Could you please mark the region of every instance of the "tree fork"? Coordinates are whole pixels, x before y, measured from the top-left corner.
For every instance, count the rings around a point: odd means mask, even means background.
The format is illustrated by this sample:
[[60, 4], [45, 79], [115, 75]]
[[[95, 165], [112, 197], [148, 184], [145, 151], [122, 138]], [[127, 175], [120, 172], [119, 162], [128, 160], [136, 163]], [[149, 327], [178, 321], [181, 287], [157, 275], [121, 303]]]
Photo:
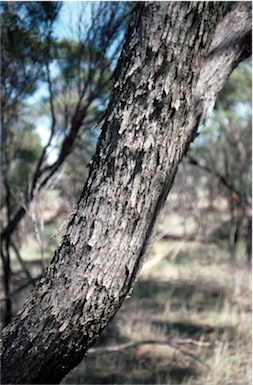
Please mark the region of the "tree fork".
[[74, 216], [68, 226], [67, 231], [45, 275], [13, 322], [3, 332], [2, 367], [2, 383], [25, 384], [59, 383], [64, 376], [81, 361], [89, 347], [93, 344], [120, 306], [134, 282], [150, 238], [156, 220], [171, 187], [179, 163], [188, 147], [192, 134], [187, 125], [193, 102], [193, 97], [200, 70], [213, 37], [222, 8], [222, 2], [148, 2], [138, 4], [135, 8], [121, 56], [117, 67], [114, 88], [88, 179]]

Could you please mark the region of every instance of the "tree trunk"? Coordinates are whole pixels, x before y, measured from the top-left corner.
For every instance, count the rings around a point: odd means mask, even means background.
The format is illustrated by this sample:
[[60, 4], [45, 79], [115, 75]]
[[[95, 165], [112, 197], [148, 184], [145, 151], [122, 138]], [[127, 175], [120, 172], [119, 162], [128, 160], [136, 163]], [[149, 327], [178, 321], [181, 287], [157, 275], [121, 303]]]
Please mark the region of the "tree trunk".
[[134, 282], [158, 215], [170, 189], [179, 163], [188, 147], [193, 134], [188, 125], [196, 85], [201, 67], [213, 37], [223, 2], [148, 2], [138, 4], [133, 13], [125, 43], [116, 71], [114, 88], [94, 159], [90, 167], [90, 174], [75, 213], [68, 226], [67, 231], [44, 277], [12, 324], [3, 330], [2, 383], [25, 384], [58, 383], [71, 369], [77, 365], [119, 308]]
[[246, 242], [246, 251], [247, 261], [249, 265], [251, 265], [252, 259], [252, 217], [249, 217], [247, 221], [247, 225]]

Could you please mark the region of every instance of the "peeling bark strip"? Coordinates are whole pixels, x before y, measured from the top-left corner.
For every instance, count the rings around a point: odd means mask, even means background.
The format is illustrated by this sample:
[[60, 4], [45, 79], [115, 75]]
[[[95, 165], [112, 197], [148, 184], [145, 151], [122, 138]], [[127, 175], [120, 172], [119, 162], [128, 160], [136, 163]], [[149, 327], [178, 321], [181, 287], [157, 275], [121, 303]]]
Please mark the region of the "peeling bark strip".
[[74, 216], [44, 278], [13, 323], [3, 331], [2, 383], [27, 384], [57, 383], [79, 362], [121, 305], [134, 281], [157, 217], [171, 187], [179, 163], [188, 145], [191, 134], [186, 127], [200, 70], [212, 40], [223, 2], [148, 2], [138, 4], [135, 10], [116, 72], [116, 79], [108, 111], [88, 180]]

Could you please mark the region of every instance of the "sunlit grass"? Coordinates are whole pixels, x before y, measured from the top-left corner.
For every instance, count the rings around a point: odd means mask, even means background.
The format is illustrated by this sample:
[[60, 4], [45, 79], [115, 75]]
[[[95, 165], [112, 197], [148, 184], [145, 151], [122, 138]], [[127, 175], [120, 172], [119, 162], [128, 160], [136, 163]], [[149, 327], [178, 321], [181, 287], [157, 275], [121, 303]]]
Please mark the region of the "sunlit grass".
[[[150, 340], [175, 342], [182, 341], [182, 345], [143, 344], [114, 353], [97, 355], [91, 354], [63, 380], [62, 384], [160, 384], [173, 385], [177, 384], [190, 385], [247, 385], [251, 383], [251, 318], [251, 269], [246, 265], [243, 244], [239, 245], [236, 261], [231, 262], [226, 240], [216, 243], [180, 238], [184, 233], [182, 222], [177, 215], [173, 215], [160, 228], [163, 234], [171, 233], [175, 239], [161, 237], [150, 249], [130, 298], [126, 299], [122, 307], [103, 333], [96, 346], [103, 347], [130, 342]], [[20, 253], [35, 276], [40, 272], [41, 249], [31, 233], [23, 243]], [[46, 259], [52, 257], [59, 241], [59, 236], [53, 237], [63, 220], [59, 218], [58, 222], [51, 225], [44, 234], [44, 251]], [[196, 223], [188, 220], [186, 232], [190, 234], [196, 232]], [[20, 271], [20, 267], [13, 254], [13, 271]]]
[[223, 385], [250, 384], [251, 370], [251, 271], [244, 261], [230, 262], [228, 251], [220, 249], [215, 245], [202, 245], [197, 242], [179, 242], [161, 241], [150, 250], [146, 264], [154, 259], [156, 263], [150, 268], [143, 268], [130, 299], [127, 299], [111, 324], [110, 331], [105, 330], [103, 346], [111, 345], [112, 329], [118, 333], [116, 344], [120, 344], [124, 341], [143, 341], [147, 340], [168, 341], [182, 341], [182, 345], [143, 345], [108, 355], [91, 355], [62, 382], [66, 384], [74, 382], [77, 372], [84, 383], [146, 384]]

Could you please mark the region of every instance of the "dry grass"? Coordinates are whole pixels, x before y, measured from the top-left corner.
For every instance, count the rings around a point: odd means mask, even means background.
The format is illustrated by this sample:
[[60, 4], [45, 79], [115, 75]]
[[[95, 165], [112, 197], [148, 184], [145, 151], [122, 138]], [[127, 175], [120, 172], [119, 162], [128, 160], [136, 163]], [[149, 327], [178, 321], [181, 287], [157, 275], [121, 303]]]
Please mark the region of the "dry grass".
[[[135, 286], [131, 298], [126, 300], [120, 310], [101, 336], [95, 347], [104, 347], [145, 340], [173, 341], [184, 340], [184, 344], [178, 345], [145, 344], [108, 354], [88, 354], [87, 358], [65, 378], [62, 384], [162, 384], [173, 385], [177, 384], [192, 385], [247, 385], [251, 383], [251, 328], [252, 322], [251, 303], [251, 269], [246, 265], [243, 255], [243, 250], [239, 248], [238, 257], [235, 264], [231, 262], [225, 245], [193, 241], [160, 239], [151, 249]], [[35, 276], [38, 271], [40, 258], [38, 246], [29, 236], [21, 251]], [[162, 224], [159, 231], [168, 232], [175, 237], [181, 237], [184, 233], [179, 217], [175, 214]], [[48, 228], [44, 237], [49, 241], [45, 245], [46, 256], [52, 256], [54, 248], [57, 247], [58, 238], [49, 239], [57, 230], [59, 225]], [[195, 231], [195, 224], [188, 221], [186, 231], [190, 234]], [[23, 305], [20, 295], [14, 304], [17, 309]], [[30, 289], [22, 293], [23, 298]]]
[[171, 259], [175, 242], [163, 241], [154, 246], [149, 255], [150, 259], [157, 259], [157, 255], [164, 254], [164, 258], [159, 257], [159, 261], [149, 269], [143, 269], [137, 282], [131, 298], [127, 300], [110, 325], [104, 332], [96, 346], [104, 347], [128, 341], [156, 340], [163, 341], [172, 341], [183, 340], [181, 345], [170, 346], [147, 344], [109, 354], [101, 355], [92, 354], [66, 377], [62, 384], [137, 384], [232, 385], [241, 384], [246, 385], [251, 383], [251, 272], [243, 260], [232, 265], [224, 250], [220, 250], [214, 245], [202, 245], [195, 242], [182, 244], [175, 256]]

